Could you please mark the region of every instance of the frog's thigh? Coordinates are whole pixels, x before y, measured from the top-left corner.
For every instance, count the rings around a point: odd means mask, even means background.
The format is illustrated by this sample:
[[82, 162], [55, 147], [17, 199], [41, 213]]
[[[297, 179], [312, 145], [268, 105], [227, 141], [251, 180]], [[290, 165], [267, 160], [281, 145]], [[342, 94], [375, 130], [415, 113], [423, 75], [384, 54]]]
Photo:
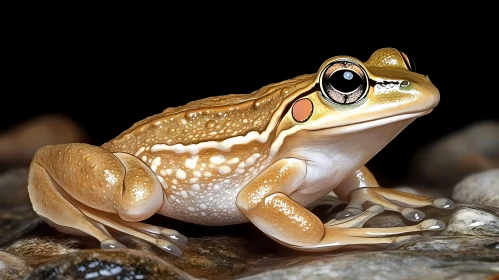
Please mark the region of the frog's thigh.
[[75, 229], [91, 235], [100, 240], [104, 247], [122, 246], [109, 235], [103, 225], [134, 236], [155, 244], [166, 250], [175, 254], [179, 253], [179, 249], [167, 241], [149, 236], [160, 233], [171, 237], [173, 231], [149, 226], [136, 221], [148, 218], [158, 211], [163, 202], [162, 186], [154, 173], [141, 161], [130, 155], [122, 153], [113, 154], [102, 148], [86, 144], [63, 144], [41, 147], [35, 155], [31, 164], [28, 189], [34, 210], [41, 216], [53, 222], [57, 228], [68, 228]]
[[237, 198], [237, 205], [239, 209], [252, 223], [269, 236], [284, 245], [297, 249], [315, 251], [332, 250], [344, 245], [355, 244], [374, 244], [378, 243], [397, 244], [412, 237], [400, 237], [390, 238], [386, 236], [433, 229], [441, 229], [442, 222], [434, 220], [429, 220], [414, 226], [386, 228], [349, 228], [357, 227], [374, 215], [382, 211], [381, 207], [377, 206], [372, 208], [373, 215], [369, 214], [363, 215], [340, 222], [325, 225], [312, 213], [289, 197], [288, 195], [297, 189], [303, 181], [306, 173], [306, 166], [304, 162], [294, 159], [284, 159], [275, 163], [242, 189]]
[[333, 190], [340, 198], [349, 202], [345, 210], [339, 213], [335, 219], [342, 219], [357, 215], [362, 212], [362, 204], [368, 201], [382, 206], [388, 210], [400, 212], [406, 219], [413, 221], [421, 221], [425, 216], [423, 212], [412, 208], [422, 207], [431, 205], [438, 208], [451, 209], [456, 205], [451, 200], [444, 198], [439, 198], [435, 199], [394, 190], [381, 188], [372, 174], [366, 167], [362, 167], [348, 177], [339, 185]]

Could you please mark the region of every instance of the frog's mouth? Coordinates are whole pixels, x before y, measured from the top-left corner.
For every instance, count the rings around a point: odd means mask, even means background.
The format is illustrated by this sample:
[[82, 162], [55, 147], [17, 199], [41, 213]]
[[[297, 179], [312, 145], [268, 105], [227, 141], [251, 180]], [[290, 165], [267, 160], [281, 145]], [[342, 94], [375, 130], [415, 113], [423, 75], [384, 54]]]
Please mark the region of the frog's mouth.
[[[324, 136], [348, 134], [388, 125], [405, 121], [406, 123], [394, 129], [399, 132], [401, 131], [414, 120], [419, 117], [429, 113], [434, 109], [432, 108], [427, 110], [410, 113], [406, 113], [398, 115], [375, 119], [367, 121], [347, 124], [340, 126], [325, 128], [319, 125], [315, 127], [308, 127], [306, 131], [313, 131], [319, 135], [317, 136]], [[274, 142], [271, 147], [270, 153], [273, 154], [277, 153], [285, 138], [297, 132], [297, 128], [296, 126], [292, 128], [281, 132]]]
[[417, 118], [429, 114], [433, 109], [433, 108], [426, 110], [417, 112], [409, 113], [402, 114], [388, 117], [380, 118], [367, 121], [361, 122], [352, 123], [334, 127], [317, 129], [308, 129], [311, 130], [316, 130], [314, 131], [323, 130], [327, 130], [328, 133], [341, 134], [346, 134], [381, 126], [387, 125], [398, 122], [406, 120], [412, 120], [408, 124]]

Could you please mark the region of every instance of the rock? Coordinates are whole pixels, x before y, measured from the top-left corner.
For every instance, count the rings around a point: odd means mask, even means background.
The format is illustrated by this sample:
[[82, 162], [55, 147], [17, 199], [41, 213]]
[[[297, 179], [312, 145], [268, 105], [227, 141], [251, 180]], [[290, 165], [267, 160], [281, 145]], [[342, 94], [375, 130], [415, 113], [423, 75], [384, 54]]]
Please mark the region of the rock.
[[466, 176], [478, 172], [495, 168], [499, 168], [499, 121], [489, 120], [475, 123], [462, 129], [448, 135], [421, 149], [411, 161], [410, 168], [411, 177], [417, 184], [428, 185], [446, 189], [450, 192], [452, 187]]
[[63, 257], [48, 262], [40, 266], [28, 274], [25, 279], [110, 279], [108, 278], [118, 279], [192, 279], [189, 275], [160, 258], [150, 253], [140, 251], [123, 249], [124, 250], [91, 250], [68, 254]]
[[[114, 235], [130, 249], [120, 250], [100, 250], [96, 239], [84, 236], [78, 237], [58, 232], [40, 219], [33, 219], [28, 225], [12, 226], [16, 231], [13, 238], [5, 237], [8, 242], [0, 243], [0, 251], [23, 261], [25, 279], [77, 279], [111, 276], [134, 279], [135, 275], [142, 275], [148, 279], [305, 279], [485, 279], [498, 273], [499, 248], [498, 237], [499, 208], [476, 205], [458, 205], [454, 211], [427, 208], [423, 209], [428, 218], [441, 219], [449, 225], [445, 231], [424, 233], [421, 238], [412, 241], [396, 249], [389, 249], [385, 246], [359, 246], [345, 247], [332, 252], [316, 253], [299, 252], [285, 247], [273, 241], [250, 224], [245, 224], [227, 227], [206, 227], [187, 224], [157, 216], [147, 222], [177, 229], [189, 238], [188, 243], [178, 245], [184, 252], [179, 258], [169, 254], [146, 242], [124, 235]], [[366, 223], [365, 227], [400, 226], [411, 224], [395, 212], [386, 211]], [[330, 209], [319, 203], [320, 208], [331, 216]], [[25, 217], [30, 215], [19, 210], [18, 214]], [[21, 219], [9, 219], [21, 223]], [[338, 205], [336, 211], [342, 211]], [[471, 224], [474, 228], [469, 230]]]
[[45, 145], [54, 144], [80, 142], [84, 142], [87, 138], [86, 134], [79, 124], [78, 124], [66, 116], [57, 114], [43, 115], [16, 125], [0, 134], [0, 165], [9, 166], [28, 166], [34, 154], [38, 148]]
[[29, 197], [27, 189], [28, 177], [28, 168], [17, 168], [8, 170], [0, 174], [0, 194], [5, 194], [0, 196], [0, 208], [7, 208], [14, 207], [20, 205], [25, 205], [29, 203]]
[[0, 278], [4, 280], [15, 280], [20, 279], [27, 274], [33, 269], [26, 265], [25, 261], [11, 254], [4, 252], [0, 251]]
[[478, 236], [494, 236], [499, 237], [499, 221], [497, 213], [487, 212], [479, 209], [467, 208], [463, 208], [455, 211], [454, 213], [448, 222], [447, 226], [440, 235], [445, 236], [461, 236], [465, 235]]
[[11, 209], [0, 209], [0, 246], [2, 243], [2, 241], [9, 237], [31, 231], [33, 226], [35, 226], [39, 223], [42, 222], [39, 217], [33, 210], [30, 205], [20, 205], [20, 206], [9, 208]]
[[453, 191], [453, 199], [463, 203], [478, 204], [499, 207], [499, 169], [493, 169], [470, 175], [456, 185]]
[[458, 257], [460, 258], [442, 258], [438, 253], [431, 256], [415, 254], [409, 251], [388, 252], [359, 252], [346, 255], [325, 255], [314, 258], [302, 258], [294, 261], [292, 266], [276, 268], [268, 271], [241, 278], [246, 280], [255, 279], [398, 279], [467, 279], [485, 279], [489, 276], [497, 274], [497, 264], [493, 262], [498, 256], [487, 258], [482, 258], [475, 256], [468, 258]]

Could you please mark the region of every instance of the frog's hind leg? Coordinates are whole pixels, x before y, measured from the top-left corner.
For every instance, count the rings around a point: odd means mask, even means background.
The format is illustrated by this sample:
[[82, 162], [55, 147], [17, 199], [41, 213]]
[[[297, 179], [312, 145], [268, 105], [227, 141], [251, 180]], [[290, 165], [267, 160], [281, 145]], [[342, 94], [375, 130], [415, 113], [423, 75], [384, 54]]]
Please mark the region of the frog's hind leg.
[[[101, 242], [103, 248], [115, 248], [124, 247], [109, 234], [106, 227], [131, 235], [149, 242], [175, 255], [181, 254], [180, 249], [160, 236], [165, 236], [173, 241], [185, 241], [185, 237], [173, 231], [146, 225], [138, 222], [155, 214], [164, 203], [163, 187], [154, 173], [146, 164], [131, 155], [122, 153], [113, 154], [102, 148], [85, 144], [64, 144], [43, 147], [35, 154], [30, 170], [28, 190], [35, 211], [41, 216], [52, 222], [60, 231], [77, 230], [95, 237]], [[159, 230], [159, 235], [155, 233], [154, 229]]]
[[[177, 246], [161, 237], [163, 236], [168, 238], [173, 241], [180, 242], [185, 242], [188, 240], [183, 235], [173, 230], [158, 227], [138, 222], [127, 222], [121, 219], [118, 215], [109, 213], [110, 214], [103, 214], [96, 210], [80, 204], [78, 207], [85, 216], [106, 226], [127, 234], [131, 235], [155, 245], [164, 250], [176, 256], [183, 254]], [[78, 201], [73, 203], [78, 204]]]
[[124, 248], [124, 246], [114, 239], [101, 224], [86, 217], [58, 191], [54, 188], [54, 183], [43, 167], [36, 163], [32, 163], [30, 167], [30, 172], [28, 188], [34, 211], [43, 218], [47, 220], [50, 224], [62, 232], [83, 233], [89, 234], [99, 240], [102, 248]]

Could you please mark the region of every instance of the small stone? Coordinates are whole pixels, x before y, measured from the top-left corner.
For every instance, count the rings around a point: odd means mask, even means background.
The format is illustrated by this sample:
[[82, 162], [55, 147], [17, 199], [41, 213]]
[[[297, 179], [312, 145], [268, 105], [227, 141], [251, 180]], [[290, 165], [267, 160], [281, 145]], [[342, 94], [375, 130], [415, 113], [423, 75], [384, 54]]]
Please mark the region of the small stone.
[[455, 186], [453, 193], [453, 199], [459, 202], [471, 204], [479, 204], [497, 207], [499, 207], [499, 169], [493, 169], [471, 175], [467, 177]]
[[11, 254], [1, 251], [0, 252], [0, 279], [7, 280], [15, 280], [20, 279], [29, 272], [32, 268], [27, 265], [25, 261]]
[[440, 234], [444, 236], [461, 236], [465, 235], [478, 236], [495, 236], [499, 238], [499, 218], [497, 215], [476, 209], [470, 208], [463, 208], [456, 211], [451, 217], [445, 230]]

